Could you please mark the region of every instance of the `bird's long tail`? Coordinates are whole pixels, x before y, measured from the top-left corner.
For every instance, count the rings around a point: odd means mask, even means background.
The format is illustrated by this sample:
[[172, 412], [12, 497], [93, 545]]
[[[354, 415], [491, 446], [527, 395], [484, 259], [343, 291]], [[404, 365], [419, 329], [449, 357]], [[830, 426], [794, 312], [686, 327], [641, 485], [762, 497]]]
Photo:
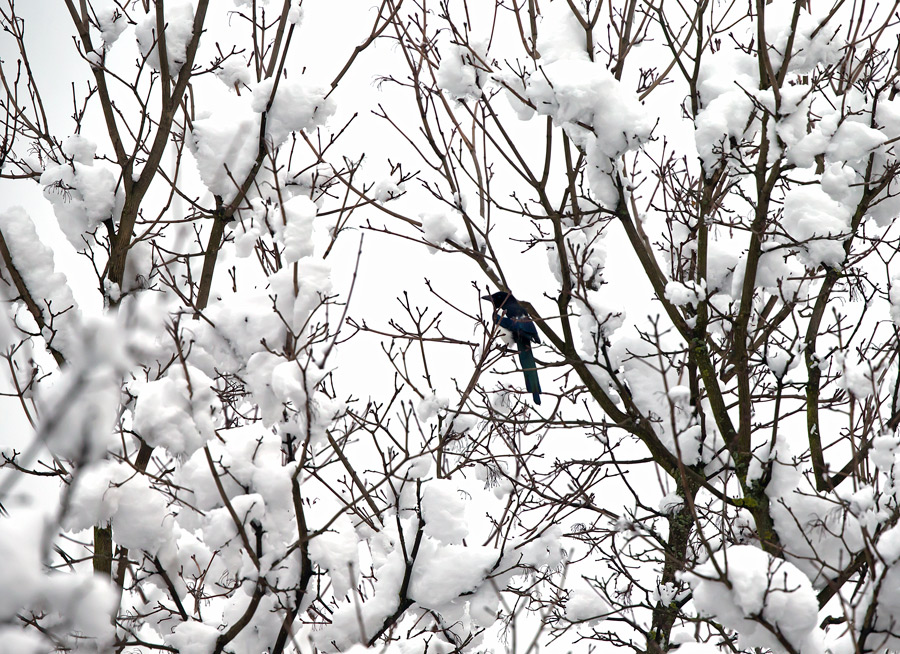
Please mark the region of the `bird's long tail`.
[[534, 403], [539, 405], [541, 402], [540, 397], [541, 389], [538, 376], [536, 362], [533, 355], [530, 343], [526, 343], [518, 342], [518, 349], [519, 359], [524, 374], [526, 389], [533, 394]]

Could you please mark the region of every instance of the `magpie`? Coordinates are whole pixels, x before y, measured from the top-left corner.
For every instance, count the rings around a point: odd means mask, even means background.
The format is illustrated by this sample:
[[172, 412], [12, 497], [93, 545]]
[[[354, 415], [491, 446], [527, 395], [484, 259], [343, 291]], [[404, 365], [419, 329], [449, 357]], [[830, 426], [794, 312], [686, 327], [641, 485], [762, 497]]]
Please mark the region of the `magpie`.
[[540, 395], [541, 391], [536, 364], [532, 350], [532, 343], [539, 344], [540, 340], [535, 326], [525, 310], [517, 301], [511, 293], [505, 292], [497, 292], [490, 295], [482, 296], [482, 299], [490, 300], [493, 306], [492, 321], [510, 335], [518, 350], [519, 359], [524, 376], [527, 391], [532, 393], [535, 404], [540, 405]]

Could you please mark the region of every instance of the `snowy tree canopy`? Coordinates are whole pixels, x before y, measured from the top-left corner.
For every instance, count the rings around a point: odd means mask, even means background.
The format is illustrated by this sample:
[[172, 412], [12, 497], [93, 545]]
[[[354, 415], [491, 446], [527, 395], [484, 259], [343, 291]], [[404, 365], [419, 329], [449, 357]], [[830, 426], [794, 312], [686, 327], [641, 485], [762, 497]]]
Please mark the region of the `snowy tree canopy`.
[[[562, 652], [625, 648], [634, 652], [844, 654], [900, 650], [900, 233], [900, 97], [898, 5], [792, 2], [717, 3], [415, 0], [63, 0], [59, 3], [2, 0], [0, 211], [0, 654], [58, 652], [216, 654]], [[524, 388], [516, 346], [483, 296], [513, 292], [540, 333], [533, 349], [542, 390], [540, 406]]]

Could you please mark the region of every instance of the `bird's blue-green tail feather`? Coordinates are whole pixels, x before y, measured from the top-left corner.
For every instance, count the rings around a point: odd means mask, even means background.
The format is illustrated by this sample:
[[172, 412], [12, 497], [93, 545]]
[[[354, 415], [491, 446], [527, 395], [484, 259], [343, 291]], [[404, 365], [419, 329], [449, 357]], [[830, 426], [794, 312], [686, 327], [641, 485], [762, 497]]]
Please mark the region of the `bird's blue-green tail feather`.
[[533, 354], [529, 346], [523, 347], [520, 343], [519, 350], [519, 359], [524, 374], [526, 387], [527, 391], [532, 393], [535, 404], [541, 404], [540, 395], [541, 391], [536, 364]]

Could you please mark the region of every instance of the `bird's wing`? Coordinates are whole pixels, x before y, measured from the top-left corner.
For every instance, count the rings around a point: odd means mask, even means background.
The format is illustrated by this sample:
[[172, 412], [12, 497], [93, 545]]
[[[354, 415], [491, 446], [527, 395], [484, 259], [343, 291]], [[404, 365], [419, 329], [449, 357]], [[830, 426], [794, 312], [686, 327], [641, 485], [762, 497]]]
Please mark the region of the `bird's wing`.
[[536, 343], [540, 343], [539, 336], [535, 325], [526, 315], [518, 316], [510, 316], [508, 313], [499, 320], [499, 326], [525, 337], [530, 341]]

